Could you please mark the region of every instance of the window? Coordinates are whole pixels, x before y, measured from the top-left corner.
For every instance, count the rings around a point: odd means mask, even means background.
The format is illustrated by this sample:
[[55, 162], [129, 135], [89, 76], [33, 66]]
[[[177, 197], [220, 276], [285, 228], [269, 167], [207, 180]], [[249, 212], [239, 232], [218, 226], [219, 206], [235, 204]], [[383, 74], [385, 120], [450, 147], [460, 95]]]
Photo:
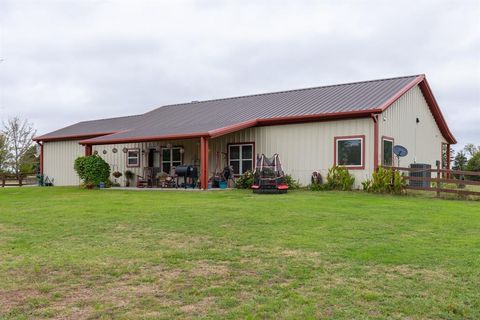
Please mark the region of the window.
[[181, 147], [172, 147], [170, 148], [162, 148], [162, 171], [168, 174], [170, 174], [172, 167], [175, 167], [182, 164], [182, 152], [183, 148]]
[[233, 167], [233, 171], [236, 175], [245, 173], [248, 170], [253, 171], [253, 160], [254, 148], [253, 144], [248, 144], [242, 143], [244, 144], [232, 144], [228, 146], [228, 152], [229, 166]]
[[364, 136], [352, 136], [350, 137], [335, 137], [335, 147], [336, 151], [335, 158], [335, 164], [348, 167], [352, 169], [363, 169], [364, 163]]
[[140, 165], [140, 153], [139, 149], [128, 149], [126, 155], [127, 159], [127, 167], [139, 167]]
[[393, 152], [394, 138], [382, 137], [382, 165], [387, 166], [393, 166]]

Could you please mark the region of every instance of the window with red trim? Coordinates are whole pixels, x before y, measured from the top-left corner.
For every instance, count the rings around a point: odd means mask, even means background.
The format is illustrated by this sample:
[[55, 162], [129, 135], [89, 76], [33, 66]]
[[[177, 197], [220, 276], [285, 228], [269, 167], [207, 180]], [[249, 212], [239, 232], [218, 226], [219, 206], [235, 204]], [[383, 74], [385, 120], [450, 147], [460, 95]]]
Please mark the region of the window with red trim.
[[128, 149], [126, 155], [127, 168], [128, 167], [139, 167], [140, 165], [140, 150], [138, 149]]
[[234, 174], [242, 174], [249, 170], [252, 171], [253, 169], [253, 144], [230, 144], [228, 147], [228, 154], [229, 164], [233, 169]]
[[335, 138], [336, 148], [336, 164], [339, 165], [349, 167], [363, 167], [363, 151], [364, 137], [339, 137]]
[[394, 143], [393, 139], [387, 138], [382, 138], [382, 165], [387, 166], [393, 166], [393, 147]]

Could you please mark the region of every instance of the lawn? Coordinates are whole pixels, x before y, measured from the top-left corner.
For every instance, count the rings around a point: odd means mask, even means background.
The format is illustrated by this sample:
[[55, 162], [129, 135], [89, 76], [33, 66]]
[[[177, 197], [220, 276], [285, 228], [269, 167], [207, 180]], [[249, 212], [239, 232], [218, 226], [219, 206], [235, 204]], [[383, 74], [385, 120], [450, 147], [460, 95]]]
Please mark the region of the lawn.
[[155, 318], [272, 319], [330, 318], [335, 319], [480, 319], [480, 202], [384, 196], [356, 193], [296, 191], [283, 195], [254, 195], [248, 191], [202, 192], [94, 190], [55, 187], [51, 188], [7, 188], [0, 191], [0, 319], [49, 318], [151, 319]]

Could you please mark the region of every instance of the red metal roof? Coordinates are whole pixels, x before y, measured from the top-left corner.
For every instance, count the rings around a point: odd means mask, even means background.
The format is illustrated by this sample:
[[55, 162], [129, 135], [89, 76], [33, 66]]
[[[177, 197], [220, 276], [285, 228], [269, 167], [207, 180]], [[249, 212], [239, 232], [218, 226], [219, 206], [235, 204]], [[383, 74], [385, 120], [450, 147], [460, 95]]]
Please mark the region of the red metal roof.
[[[424, 75], [409, 76], [351, 83], [237, 97], [203, 101], [164, 106], [138, 116], [82, 122], [36, 138], [36, 140], [48, 141], [53, 138], [90, 136], [80, 142], [86, 144], [101, 144], [181, 138], [188, 138], [204, 136], [214, 137], [253, 126], [357, 117], [364, 117], [381, 112], [396, 101], [404, 93], [417, 84], [426, 81]], [[432, 112], [437, 112], [440, 116], [435, 117], [447, 140], [451, 143], [455, 143], [455, 139], [448, 129], [438, 106], [433, 98], [435, 106], [431, 106]], [[92, 138], [98, 132], [97, 136]]]

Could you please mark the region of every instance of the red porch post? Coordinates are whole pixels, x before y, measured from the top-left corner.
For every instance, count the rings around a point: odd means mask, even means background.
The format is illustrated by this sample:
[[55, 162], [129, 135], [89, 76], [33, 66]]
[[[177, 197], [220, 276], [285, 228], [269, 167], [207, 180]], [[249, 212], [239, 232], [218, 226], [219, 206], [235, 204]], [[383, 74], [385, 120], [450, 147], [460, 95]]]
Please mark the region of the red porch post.
[[86, 146], [85, 144], [85, 156], [91, 156], [92, 154], [92, 145], [87, 144]]
[[200, 164], [201, 186], [203, 190], [207, 190], [208, 188], [208, 138], [206, 137], [201, 137], [200, 140]]

